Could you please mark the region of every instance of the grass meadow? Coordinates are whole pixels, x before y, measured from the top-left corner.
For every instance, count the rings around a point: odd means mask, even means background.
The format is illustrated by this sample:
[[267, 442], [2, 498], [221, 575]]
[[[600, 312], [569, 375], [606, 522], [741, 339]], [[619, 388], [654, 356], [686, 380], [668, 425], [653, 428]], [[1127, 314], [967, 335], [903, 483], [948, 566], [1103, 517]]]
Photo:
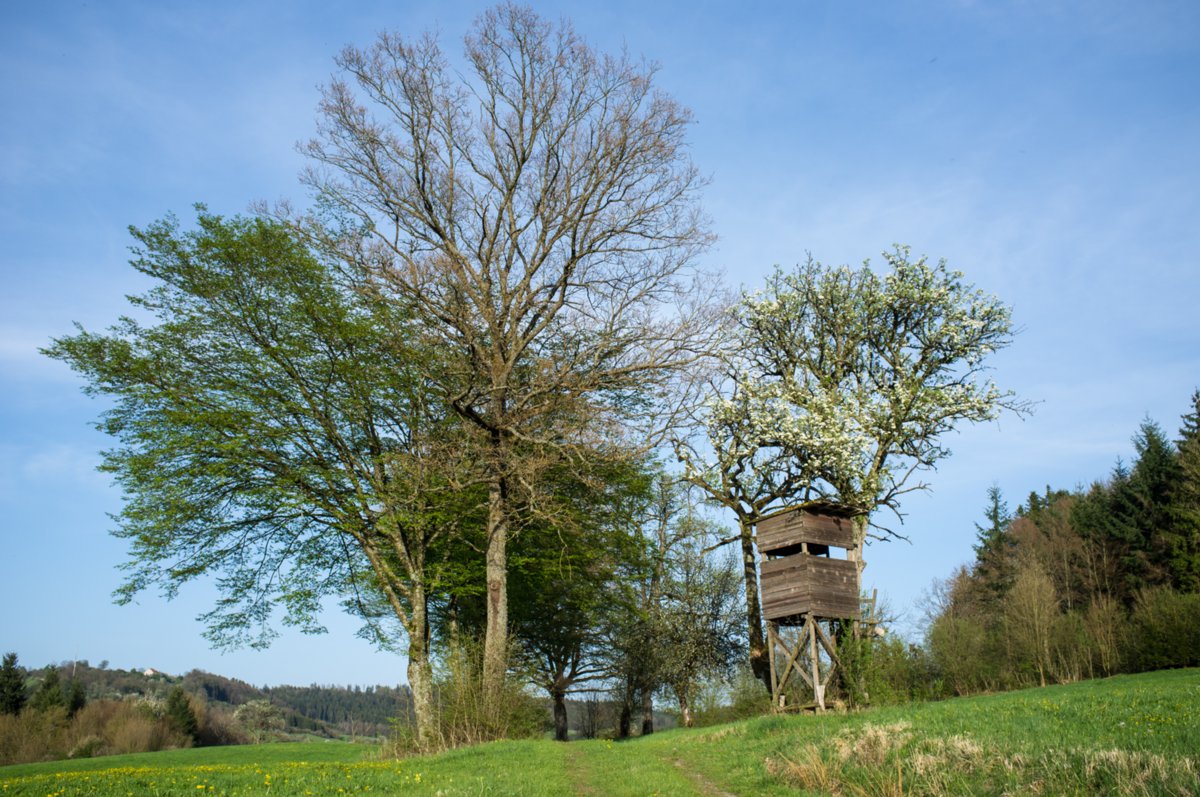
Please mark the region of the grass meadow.
[[1077, 795], [1200, 795], [1200, 669], [1168, 671], [842, 715], [769, 716], [710, 728], [671, 731], [623, 742], [597, 740], [560, 744], [547, 740], [501, 742], [405, 760], [381, 760], [374, 748], [335, 741], [197, 749], [0, 768], [0, 796], [265, 795], [411, 794], [444, 797], [475, 795], [640, 795], [989, 795], [1012, 794]]

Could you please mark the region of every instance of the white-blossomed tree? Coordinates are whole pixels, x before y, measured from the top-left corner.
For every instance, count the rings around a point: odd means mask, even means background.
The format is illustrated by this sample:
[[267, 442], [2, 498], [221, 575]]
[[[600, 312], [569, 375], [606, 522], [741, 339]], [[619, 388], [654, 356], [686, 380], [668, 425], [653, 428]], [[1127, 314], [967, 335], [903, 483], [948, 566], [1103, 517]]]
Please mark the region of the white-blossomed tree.
[[911, 257], [909, 248], [898, 247], [883, 255], [886, 269], [827, 267], [812, 259], [788, 272], [777, 268], [761, 290], [744, 293], [734, 310], [735, 343], [728, 347], [721, 375], [710, 383], [707, 399], [697, 409], [691, 437], [675, 441], [688, 480], [716, 502], [736, 512], [740, 533], [729, 540], [739, 542], [743, 552], [751, 665], [756, 675], [769, 684], [769, 661], [763, 633], [755, 565], [754, 526], [763, 515], [784, 507], [836, 503], [856, 512], [854, 545], [848, 556], [863, 570], [863, 547], [869, 537], [900, 537], [900, 533], [880, 523], [881, 508], [901, 520], [900, 501], [905, 494], [928, 487], [920, 476], [950, 454], [943, 439], [959, 425], [994, 420], [1005, 410], [1024, 415], [1031, 406], [990, 379], [987, 358], [1013, 341], [1011, 309], [995, 297], [978, 290], [943, 262]]

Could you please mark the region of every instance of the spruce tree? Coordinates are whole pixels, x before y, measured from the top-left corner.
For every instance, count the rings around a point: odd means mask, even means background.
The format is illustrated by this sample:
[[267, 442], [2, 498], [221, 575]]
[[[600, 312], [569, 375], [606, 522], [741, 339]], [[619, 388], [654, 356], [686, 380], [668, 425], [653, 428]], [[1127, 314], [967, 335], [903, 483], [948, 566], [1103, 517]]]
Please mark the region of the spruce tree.
[[1167, 562], [1172, 575], [1172, 584], [1176, 589], [1186, 592], [1200, 592], [1200, 389], [1193, 393], [1191, 411], [1183, 416], [1177, 445], [1178, 479], [1170, 496], [1170, 516], [1173, 523], [1172, 533], [1167, 540]]
[[1137, 514], [1135, 523], [1140, 533], [1136, 542], [1144, 553], [1147, 566], [1147, 578], [1151, 585], [1174, 584], [1177, 580], [1177, 570], [1180, 566], [1173, 552], [1180, 547], [1181, 541], [1170, 510], [1171, 498], [1177, 491], [1181, 478], [1181, 471], [1174, 447], [1158, 424], [1148, 419], [1142, 423], [1133, 441], [1138, 457], [1130, 475], [1129, 484]]
[[87, 701], [85, 688], [80, 680], [72, 678], [64, 692], [64, 700], [68, 712], [68, 716], [72, 717], [85, 706]]
[[55, 707], [66, 707], [66, 701], [57, 667], [50, 667], [30, 701], [30, 706], [39, 711], [45, 711]]
[[194, 741], [197, 741], [198, 733], [198, 720], [191, 706], [187, 695], [181, 686], [175, 686], [168, 695], [166, 706], [166, 715], [174, 726], [181, 732]]
[[988, 504], [985, 510], [986, 526], [976, 524], [977, 544], [973, 547], [977, 557], [974, 572], [975, 579], [985, 590], [984, 600], [989, 603], [1001, 600], [1011, 586], [1014, 576], [1014, 555], [1015, 543], [1008, 529], [1012, 518], [998, 485], [992, 485], [988, 490]]
[[17, 655], [14, 651], [4, 655], [2, 667], [0, 667], [0, 714], [18, 715], [25, 704], [27, 699], [24, 681], [24, 672], [17, 665]]

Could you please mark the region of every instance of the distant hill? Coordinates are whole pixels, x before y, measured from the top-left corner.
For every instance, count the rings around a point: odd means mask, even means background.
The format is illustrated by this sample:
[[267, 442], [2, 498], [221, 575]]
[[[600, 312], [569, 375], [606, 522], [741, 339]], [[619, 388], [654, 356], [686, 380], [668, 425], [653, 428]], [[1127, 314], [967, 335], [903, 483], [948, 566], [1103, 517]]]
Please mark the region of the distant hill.
[[[57, 664], [62, 680], [79, 679], [89, 699], [120, 699], [143, 697], [165, 700], [172, 686], [181, 685], [188, 693], [204, 696], [210, 704], [230, 710], [252, 700], [268, 700], [282, 710], [290, 731], [309, 733], [329, 738], [382, 736], [388, 733], [394, 718], [406, 723], [411, 719], [411, 692], [407, 686], [346, 686], [326, 685], [257, 687], [245, 681], [195, 669], [181, 676], [168, 674], [148, 667], [125, 670], [107, 668], [107, 661], [93, 667], [85, 660]], [[577, 737], [589, 737], [608, 732], [615, 726], [618, 706], [608, 699], [568, 699], [567, 704], [571, 733]], [[655, 728], [661, 730], [674, 727], [677, 719], [671, 714], [655, 711]], [[40, 680], [47, 667], [30, 671], [29, 675]], [[639, 711], [633, 723], [640, 726], [641, 716]], [[549, 722], [550, 708], [547, 700], [546, 713]]]
[[[95, 667], [84, 661], [59, 663], [57, 667], [64, 681], [75, 677], [83, 684], [89, 699], [123, 699], [133, 697], [164, 699], [173, 686], [181, 685], [188, 693], [205, 696], [210, 703], [234, 708], [252, 700], [266, 699], [282, 709], [290, 729], [334, 738], [344, 736], [380, 736], [388, 732], [391, 718], [407, 719], [411, 713], [411, 693], [407, 686], [292, 686], [256, 687], [244, 681], [195, 669], [180, 677], [148, 668], [124, 670], [108, 668], [106, 661]], [[29, 673], [36, 677], [50, 668], [46, 667]]]

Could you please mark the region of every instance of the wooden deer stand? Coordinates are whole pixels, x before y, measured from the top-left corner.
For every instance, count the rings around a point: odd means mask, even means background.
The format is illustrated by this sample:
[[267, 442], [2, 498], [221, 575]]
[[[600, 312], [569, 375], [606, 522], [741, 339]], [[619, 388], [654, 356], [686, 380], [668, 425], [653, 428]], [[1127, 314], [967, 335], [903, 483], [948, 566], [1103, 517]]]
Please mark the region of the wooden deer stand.
[[859, 562], [831, 556], [831, 549], [840, 549], [857, 557], [853, 511], [830, 504], [815, 508], [788, 509], [759, 520], [756, 531], [760, 562], [763, 615], [766, 619], [773, 703], [776, 711], [800, 707], [786, 705], [786, 689], [795, 674], [813, 694], [813, 706], [819, 711], [825, 710], [825, 691], [839, 665], [833, 624], [861, 618]]

